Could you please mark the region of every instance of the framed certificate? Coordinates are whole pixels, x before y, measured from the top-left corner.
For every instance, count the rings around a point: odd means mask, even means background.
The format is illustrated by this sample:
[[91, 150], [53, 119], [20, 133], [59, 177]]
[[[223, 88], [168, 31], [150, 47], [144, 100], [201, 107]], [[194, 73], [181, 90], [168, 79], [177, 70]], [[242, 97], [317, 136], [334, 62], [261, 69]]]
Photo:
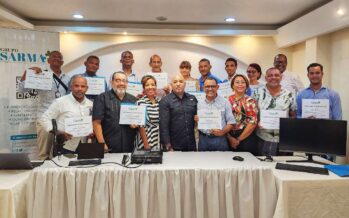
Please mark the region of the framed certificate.
[[48, 90], [52, 90], [53, 74], [53, 72], [51, 71], [43, 71], [40, 73], [36, 73], [34, 70], [28, 69], [26, 71], [26, 78], [24, 87], [26, 88], [33, 89]]
[[146, 106], [142, 105], [138, 106], [139, 105], [129, 104], [121, 104], [119, 125], [120, 124], [123, 124], [132, 125], [132, 124], [144, 126], [146, 123]]
[[206, 130], [215, 129], [222, 129], [222, 123], [221, 112], [218, 110], [198, 110], [197, 114], [199, 118], [198, 125], [198, 129]]
[[302, 99], [302, 118], [306, 118], [313, 117], [320, 119], [329, 119], [329, 111], [330, 113], [329, 106], [329, 100], [327, 99]]

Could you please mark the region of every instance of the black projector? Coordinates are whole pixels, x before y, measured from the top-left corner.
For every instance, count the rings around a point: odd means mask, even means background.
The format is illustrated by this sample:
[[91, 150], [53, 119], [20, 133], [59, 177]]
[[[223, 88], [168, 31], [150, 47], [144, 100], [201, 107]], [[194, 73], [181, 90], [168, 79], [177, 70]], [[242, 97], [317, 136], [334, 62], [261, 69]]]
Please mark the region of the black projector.
[[162, 162], [163, 152], [161, 151], [156, 151], [148, 150], [150, 151], [144, 150], [138, 150], [136, 149], [131, 155], [131, 164], [161, 164]]

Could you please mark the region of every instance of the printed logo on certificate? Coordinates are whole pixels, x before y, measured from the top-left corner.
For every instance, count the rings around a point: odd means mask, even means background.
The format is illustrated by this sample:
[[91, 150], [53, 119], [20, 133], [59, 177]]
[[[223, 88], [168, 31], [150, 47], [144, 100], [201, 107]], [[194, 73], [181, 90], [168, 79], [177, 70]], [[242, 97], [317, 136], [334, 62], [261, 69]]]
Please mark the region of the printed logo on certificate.
[[69, 133], [70, 134], [74, 137], [83, 137], [87, 136], [92, 133], [93, 133], [92, 122], [92, 117], [90, 116], [81, 116], [83, 117], [79, 117], [65, 118], [64, 122], [65, 126], [65, 132]]
[[280, 118], [287, 118], [288, 116], [288, 111], [276, 110], [261, 110], [260, 119], [260, 124], [263, 129], [279, 129], [280, 123]]
[[217, 110], [206, 110], [202, 109], [204, 110], [199, 110], [198, 109], [197, 114], [199, 118], [198, 125], [198, 129], [206, 130], [215, 129], [222, 129], [222, 124], [221, 111]]
[[143, 93], [143, 88], [141, 83], [137, 82], [128, 82], [127, 90], [127, 94], [128, 93], [134, 96], [137, 96]]
[[132, 104], [121, 104], [120, 113], [120, 117], [119, 124], [132, 125], [132, 124], [137, 125], [144, 126], [146, 122], [146, 106], [142, 105], [140, 106]]
[[86, 95], [98, 95], [104, 92], [105, 92], [105, 81], [104, 77], [85, 77], [87, 81], [88, 85], [88, 89], [86, 93]]
[[40, 73], [36, 73], [34, 70], [28, 69], [26, 71], [26, 78], [24, 87], [30, 89], [48, 90], [52, 90], [53, 76], [53, 72], [51, 71], [43, 71]]
[[302, 99], [302, 118], [305, 118], [314, 117], [318, 119], [329, 119], [329, 111], [330, 113], [329, 106], [329, 100], [327, 99]]

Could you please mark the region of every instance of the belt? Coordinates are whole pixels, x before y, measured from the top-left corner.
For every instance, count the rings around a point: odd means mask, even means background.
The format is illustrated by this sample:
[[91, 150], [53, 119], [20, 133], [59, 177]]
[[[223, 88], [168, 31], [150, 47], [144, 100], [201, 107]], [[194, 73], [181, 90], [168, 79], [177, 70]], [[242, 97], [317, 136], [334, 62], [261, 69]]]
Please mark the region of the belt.
[[214, 138], [218, 136], [216, 136], [211, 134], [206, 134], [200, 131], [199, 130], [199, 134], [206, 137], [210, 138]]

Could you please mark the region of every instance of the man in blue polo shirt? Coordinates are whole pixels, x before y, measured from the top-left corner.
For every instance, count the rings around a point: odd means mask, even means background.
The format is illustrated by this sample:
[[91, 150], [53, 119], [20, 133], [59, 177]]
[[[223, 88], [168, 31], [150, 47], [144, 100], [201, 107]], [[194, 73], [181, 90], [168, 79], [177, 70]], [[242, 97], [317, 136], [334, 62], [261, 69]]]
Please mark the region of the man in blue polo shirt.
[[[310, 86], [299, 93], [296, 99], [297, 103], [297, 117], [300, 118], [304, 117], [304, 113], [302, 117], [302, 107], [305, 99], [328, 100], [329, 107], [329, 111], [328, 118], [332, 120], [341, 120], [342, 118], [341, 100], [337, 92], [322, 85], [322, 79], [324, 74], [322, 65], [318, 63], [311, 63], [307, 68], [308, 73], [307, 74], [310, 82]], [[321, 117], [312, 116], [308, 118], [325, 118]]]
[[210, 71], [212, 66], [211, 65], [209, 60], [204, 58], [199, 61], [199, 71], [201, 75], [201, 77], [199, 79], [200, 87], [200, 91], [203, 91], [204, 81], [208, 78], [212, 78], [216, 80], [218, 82], [216, 83], [221, 83], [222, 81], [217, 77], [213, 75]]

